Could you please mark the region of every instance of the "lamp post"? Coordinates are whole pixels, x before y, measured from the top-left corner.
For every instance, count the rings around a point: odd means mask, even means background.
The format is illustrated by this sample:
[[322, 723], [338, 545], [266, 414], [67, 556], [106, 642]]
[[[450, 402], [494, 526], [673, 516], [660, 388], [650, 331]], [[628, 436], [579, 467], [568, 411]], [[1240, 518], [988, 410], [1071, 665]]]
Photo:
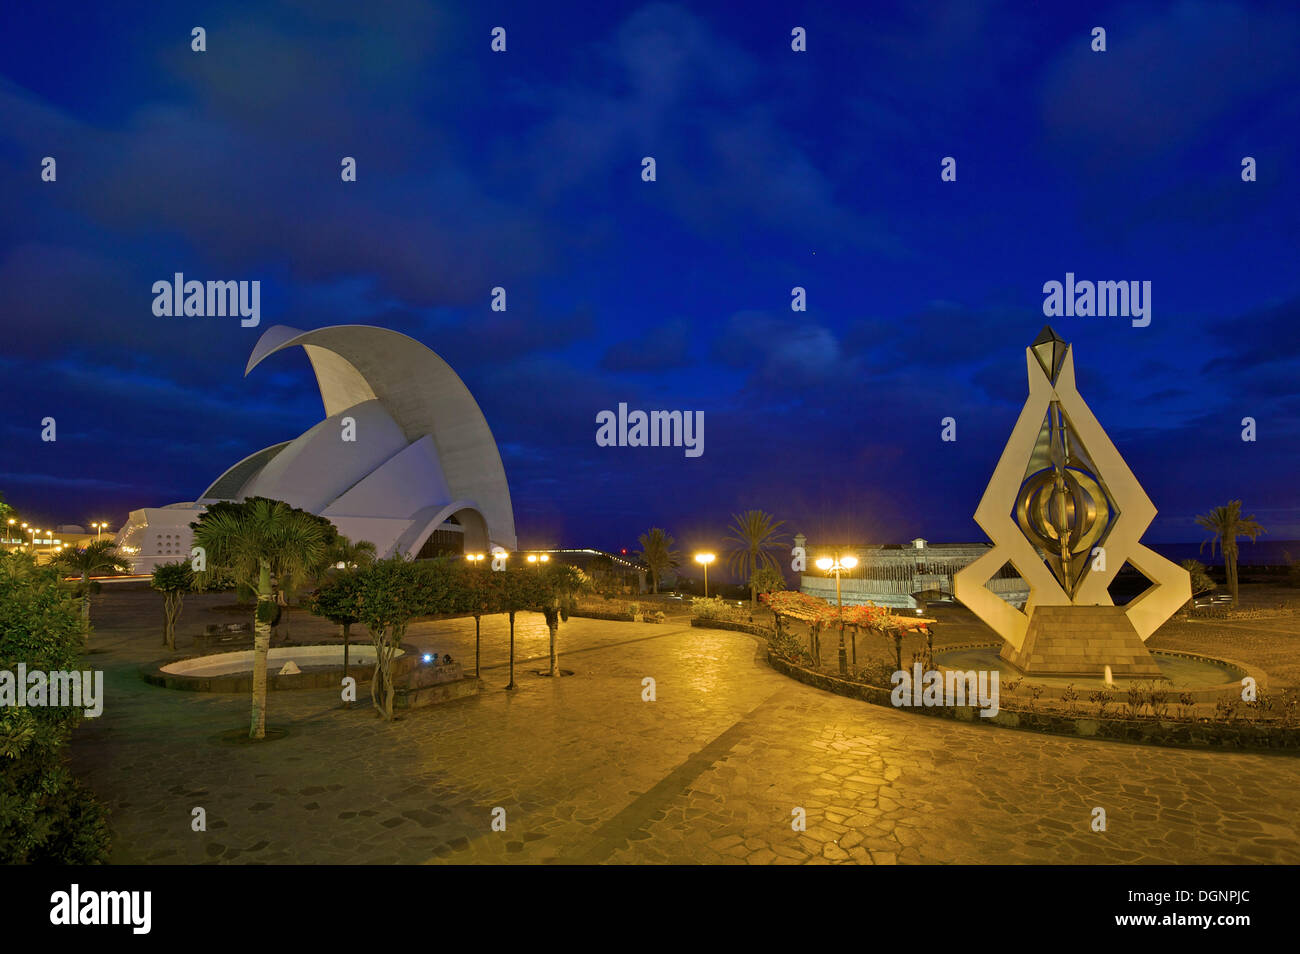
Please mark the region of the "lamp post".
[[695, 555], [695, 560], [703, 566], [704, 574], [704, 597], [708, 599], [708, 579], [707, 581], [708, 566], [716, 559], [716, 555], [712, 553], [700, 553]]
[[[480, 630], [481, 620], [481, 606], [476, 603], [475, 608], [475, 678], [480, 678], [481, 644], [481, 634]], [[466, 554], [466, 558], [475, 569], [479, 569], [483, 560], [487, 558], [485, 553], [476, 553]]]
[[8, 529], [6, 537], [6, 542], [13, 542], [13, 529], [16, 522], [15, 518], [8, 518]]
[[848, 675], [848, 666], [845, 639], [845, 629], [842, 610], [841, 576], [843, 572], [852, 570], [857, 564], [857, 559], [850, 555], [837, 556], [833, 558], [825, 557], [816, 560], [816, 566], [825, 572], [834, 574], [836, 581], [837, 602], [839, 617], [839, 671], [841, 675]]

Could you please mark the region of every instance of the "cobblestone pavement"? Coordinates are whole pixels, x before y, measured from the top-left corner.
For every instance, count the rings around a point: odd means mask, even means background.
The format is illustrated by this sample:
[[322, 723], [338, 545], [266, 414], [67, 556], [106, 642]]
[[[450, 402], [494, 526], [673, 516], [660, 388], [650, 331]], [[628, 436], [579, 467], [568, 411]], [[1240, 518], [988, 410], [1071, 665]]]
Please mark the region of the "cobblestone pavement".
[[[248, 724], [248, 697], [161, 689], [140, 680], [138, 666], [159, 656], [154, 637], [115, 624], [108, 613], [89, 663], [106, 671], [107, 703], [102, 718], [84, 721], [73, 741], [73, 766], [112, 810], [116, 863], [409, 863], [438, 862], [787, 863], [1126, 863], [1300, 862], [1300, 761], [1287, 757], [1173, 750], [1056, 738], [933, 719], [867, 705], [794, 683], [765, 666], [757, 639], [735, 632], [575, 619], [561, 627], [561, 664], [576, 674], [559, 680], [538, 676], [548, 639], [538, 615], [519, 619], [517, 691], [505, 693], [505, 617], [484, 619], [484, 694], [383, 723], [365, 703], [346, 711], [326, 689], [271, 693], [269, 723], [289, 729], [288, 737], [259, 745], [221, 742], [221, 733]], [[473, 620], [414, 625], [407, 640], [473, 662]], [[206, 809], [207, 832], [190, 830], [194, 807]], [[1095, 806], [1107, 811], [1107, 831], [1090, 829]], [[492, 831], [492, 811], [505, 809], [506, 831]], [[644, 678], [655, 679], [655, 702], [642, 701]], [[806, 815], [806, 831], [793, 830], [796, 809]]]

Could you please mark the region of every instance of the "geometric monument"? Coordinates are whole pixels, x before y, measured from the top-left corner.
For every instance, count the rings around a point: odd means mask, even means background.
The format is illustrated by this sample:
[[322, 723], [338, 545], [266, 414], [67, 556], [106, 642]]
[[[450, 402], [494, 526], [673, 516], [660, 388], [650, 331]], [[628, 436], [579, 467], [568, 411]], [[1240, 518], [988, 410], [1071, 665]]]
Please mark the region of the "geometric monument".
[[[1100, 677], [1108, 666], [1114, 675], [1159, 678], [1161, 674], [1144, 643], [1157, 628], [1192, 597], [1189, 573], [1138, 542], [1157, 511], [1077, 390], [1072, 349], [1047, 326], [1026, 352], [1030, 393], [976, 511], [975, 520], [994, 542], [993, 550], [954, 575], [954, 595], [1003, 638], [1002, 658], [1027, 674]], [[1029, 585], [1029, 598], [1022, 613], [984, 585], [1008, 562]], [[1107, 589], [1126, 561], [1154, 584], [1124, 607], [1115, 607]]]

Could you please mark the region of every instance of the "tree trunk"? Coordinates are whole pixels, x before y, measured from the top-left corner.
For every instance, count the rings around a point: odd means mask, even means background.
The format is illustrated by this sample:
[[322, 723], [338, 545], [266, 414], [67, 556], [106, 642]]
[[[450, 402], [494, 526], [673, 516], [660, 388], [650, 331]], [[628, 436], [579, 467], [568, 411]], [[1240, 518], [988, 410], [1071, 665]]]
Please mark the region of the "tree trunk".
[[[350, 627], [351, 624], [346, 622], [342, 624], [344, 644], [343, 675], [345, 681], [348, 677], [349, 669]], [[350, 708], [350, 701], [344, 699], [344, 708]]]
[[553, 617], [548, 616], [547, 620], [550, 638], [550, 675], [553, 677], [559, 677], [559, 672], [557, 662], [557, 656], [556, 649], [559, 624], [559, 612], [558, 609], [554, 611]]
[[370, 682], [372, 705], [382, 716], [382, 708], [380, 704], [380, 684], [382, 677], [380, 662], [380, 648], [383, 638], [382, 631], [371, 628], [372, 647], [375, 654], [374, 668]]
[[1225, 568], [1231, 599], [1231, 604], [1235, 609], [1238, 604], [1238, 589], [1237, 556], [1235, 551], [1224, 551], [1225, 560]]
[[393, 704], [395, 693], [395, 688], [392, 676], [392, 661], [396, 648], [392, 640], [383, 638], [382, 643], [377, 652], [376, 663], [376, 674], [371, 683], [377, 687], [379, 699], [378, 706], [381, 715], [388, 721], [393, 721]]
[[751, 590], [751, 611], [757, 604], [757, 588], [756, 584], [751, 584], [750, 588]]
[[164, 594], [165, 608], [165, 623], [164, 642], [169, 650], [175, 651], [175, 628], [183, 607], [183, 596], [180, 592]]
[[475, 677], [480, 678], [480, 659], [481, 637], [480, 627], [481, 617], [477, 614], [475, 617], [476, 630], [475, 635], [476, 640], [475, 655]]
[[393, 721], [395, 687], [392, 675], [392, 660], [404, 634], [404, 629], [395, 628], [372, 631], [373, 643], [376, 655], [374, 675], [371, 680], [372, 703], [381, 716], [388, 721]]
[[287, 644], [290, 638], [289, 619], [289, 605], [288, 600], [282, 586], [276, 594], [276, 602], [278, 606], [282, 607], [276, 629], [276, 635], [282, 637], [282, 642]]
[[[262, 740], [265, 736], [265, 723], [267, 696], [267, 676], [268, 656], [271, 633], [269, 618], [273, 612], [273, 595], [271, 591], [269, 565], [263, 562], [260, 571], [255, 629], [251, 719], [250, 738]], [[264, 615], [269, 619], [265, 622], [261, 619]]]
[[515, 651], [515, 611], [511, 610], [509, 614], [510, 637], [509, 656], [509, 682], [506, 688], [508, 690], [516, 689], [514, 675]]
[[82, 594], [81, 617], [85, 628], [84, 637], [88, 642], [89, 634], [90, 612], [90, 598], [88, 573], [83, 573], [82, 578]]

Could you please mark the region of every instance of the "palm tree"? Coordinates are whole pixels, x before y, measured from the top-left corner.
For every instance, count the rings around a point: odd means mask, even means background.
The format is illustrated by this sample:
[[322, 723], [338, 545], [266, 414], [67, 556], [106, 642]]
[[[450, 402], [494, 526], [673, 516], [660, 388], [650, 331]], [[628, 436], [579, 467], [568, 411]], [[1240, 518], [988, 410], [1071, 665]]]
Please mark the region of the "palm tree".
[[17, 512], [5, 501], [3, 493], [0, 493], [0, 533], [4, 533], [6, 540], [12, 536], [12, 528], [9, 527], [7, 522], [8, 518]]
[[325, 560], [329, 569], [350, 570], [364, 567], [373, 563], [377, 558], [377, 549], [375, 543], [363, 540], [355, 542], [340, 534], [331, 546], [327, 547]]
[[204, 548], [209, 565], [225, 569], [239, 582], [253, 589], [257, 596], [250, 738], [264, 739], [267, 683], [267, 661], [272, 623], [277, 615], [275, 586], [288, 575], [304, 575], [320, 565], [326, 548], [326, 532], [319, 517], [266, 498], [250, 498], [239, 504], [231, 504], [205, 512], [195, 526], [195, 543]]
[[656, 527], [649, 530], [638, 537], [642, 550], [636, 555], [650, 569], [653, 585], [653, 592], [657, 595], [661, 574], [666, 570], [678, 565], [680, 553], [672, 549], [675, 539], [664, 530]]
[[84, 548], [66, 549], [57, 554], [51, 562], [58, 568], [68, 573], [80, 576], [81, 616], [89, 634], [91, 576], [104, 572], [130, 572], [131, 564], [118, 555], [113, 540], [90, 541]]
[[1231, 596], [1231, 603], [1235, 607], [1238, 601], [1238, 580], [1237, 563], [1239, 552], [1237, 538], [1244, 535], [1253, 542], [1265, 531], [1253, 516], [1241, 517], [1242, 500], [1231, 500], [1227, 506], [1216, 507], [1208, 514], [1198, 515], [1195, 519], [1199, 525], [1212, 533], [1212, 537], [1201, 545], [1202, 551], [1208, 543], [1213, 556], [1216, 546], [1222, 551], [1225, 562], [1225, 573]]
[[785, 543], [783, 535], [776, 533], [784, 521], [773, 522], [772, 515], [760, 510], [750, 510], [740, 514], [734, 514], [730, 528], [732, 534], [725, 539], [735, 545], [730, 548], [727, 565], [729, 570], [744, 580], [750, 580], [751, 598], [751, 609], [757, 605], [757, 587], [754, 582], [754, 574], [765, 566], [780, 571], [775, 560], [768, 551]]
[[1214, 590], [1217, 585], [1208, 574], [1206, 566], [1197, 560], [1191, 559], [1182, 560], [1180, 565], [1189, 573], [1192, 596], [1182, 609], [1189, 613], [1194, 609], [1196, 597]]

